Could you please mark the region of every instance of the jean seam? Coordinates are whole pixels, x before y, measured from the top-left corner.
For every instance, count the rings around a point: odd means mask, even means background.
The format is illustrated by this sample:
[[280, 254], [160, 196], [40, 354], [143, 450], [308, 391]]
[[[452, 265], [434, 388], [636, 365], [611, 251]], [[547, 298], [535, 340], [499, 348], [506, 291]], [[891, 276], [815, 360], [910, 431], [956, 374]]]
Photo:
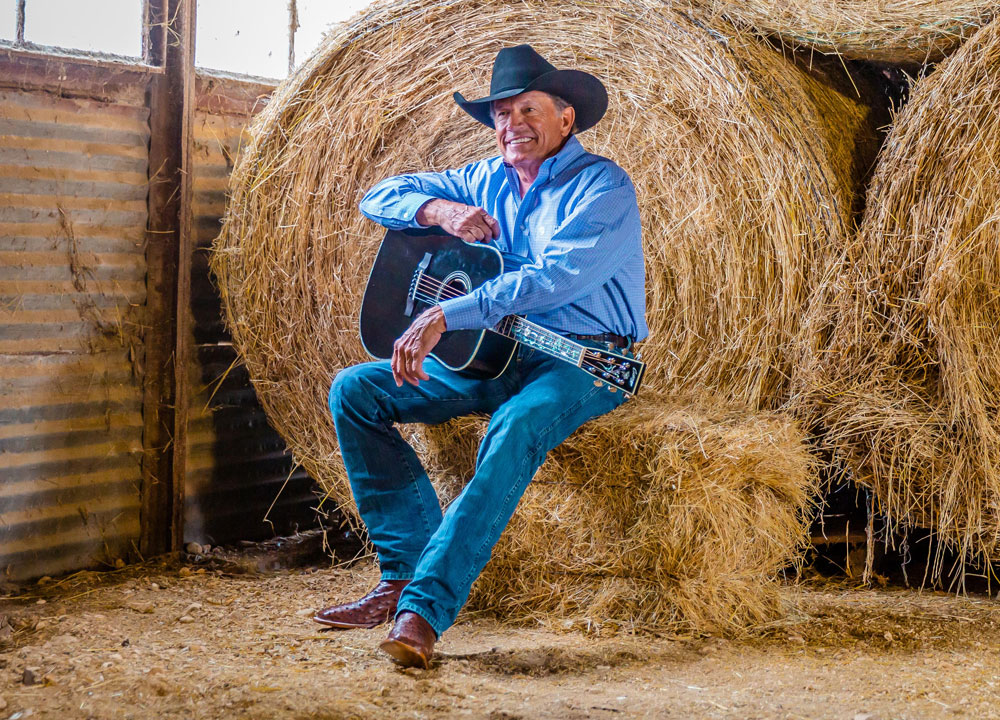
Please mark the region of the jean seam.
[[406, 573], [398, 572], [389, 572], [385, 573], [380, 573], [380, 580], [412, 580], [414, 576], [413, 572]]
[[[377, 400], [382, 401], [389, 399], [393, 399], [397, 401], [416, 400], [423, 399], [423, 395], [415, 394], [404, 396], [383, 393]], [[448, 397], [434, 398], [435, 402], [459, 402], [463, 401], [467, 402], [479, 399], [478, 398], [460, 397]], [[492, 399], [505, 396], [507, 393], [502, 391], [485, 395], [482, 399]]]

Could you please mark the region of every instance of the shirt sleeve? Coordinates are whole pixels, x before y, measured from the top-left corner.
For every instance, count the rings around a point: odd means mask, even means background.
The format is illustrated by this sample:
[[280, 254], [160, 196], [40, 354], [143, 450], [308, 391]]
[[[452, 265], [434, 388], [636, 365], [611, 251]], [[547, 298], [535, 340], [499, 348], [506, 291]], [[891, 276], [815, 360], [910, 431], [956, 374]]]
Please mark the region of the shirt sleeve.
[[360, 203], [359, 209], [365, 216], [389, 229], [396, 230], [422, 227], [416, 220], [417, 211], [429, 200], [440, 198], [477, 206], [470, 186], [472, 177], [476, 170], [477, 162], [461, 168], [437, 173], [420, 173], [395, 176], [383, 180], [370, 189]]
[[506, 315], [547, 312], [593, 293], [611, 278], [624, 262], [641, 250], [641, 229], [635, 192], [630, 181], [587, 194], [556, 229], [541, 255], [532, 263], [492, 279], [465, 296], [441, 302], [448, 330], [492, 328]]

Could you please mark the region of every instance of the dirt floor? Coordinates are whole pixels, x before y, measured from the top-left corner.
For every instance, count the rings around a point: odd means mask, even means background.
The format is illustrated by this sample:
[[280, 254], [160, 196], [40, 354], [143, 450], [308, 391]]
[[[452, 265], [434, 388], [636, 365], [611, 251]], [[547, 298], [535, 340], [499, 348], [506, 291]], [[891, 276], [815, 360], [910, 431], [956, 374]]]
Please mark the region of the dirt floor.
[[105, 573], [83, 573], [37, 585], [0, 601], [0, 694], [0, 720], [28, 718], [416, 718], [465, 717], [511, 720], [518, 718], [823, 718], [852, 719], [1000, 717], [1000, 603], [989, 599], [907, 590], [860, 590], [828, 584], [789, 585], [785, 593], [800, 608], [788, 620], [742, 640], [632, 637], [573, 630], [503, 627], [486, 620], [463, 621], [443, 635], [436, 664], [430, 671], [400, 670], [374, 648], [387, 631], [320, 632], [309, 618], [315, 609], [362, 594], [374, 580], [373, 567], [365, 563], [349, 569], [325, 568], [238, 575], [223, 571], [149, 565]]

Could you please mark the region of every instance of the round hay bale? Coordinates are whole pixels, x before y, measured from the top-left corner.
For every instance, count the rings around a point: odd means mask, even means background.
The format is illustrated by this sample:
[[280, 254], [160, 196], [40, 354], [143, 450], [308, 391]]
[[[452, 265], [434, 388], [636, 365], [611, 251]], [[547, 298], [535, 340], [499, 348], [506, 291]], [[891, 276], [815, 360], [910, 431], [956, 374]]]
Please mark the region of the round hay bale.
[[250, 128], [251, 138], [232, 172], [230, 204], [212, 261], [235, 345], [247, 366], [269, 418], [307, 470], [340, 501], [350, 501], [326, 401], [330, 380], [341, 367], [367, 359], [357, 336], [359, 302], [382, 231], [356, 210], [362, 195], [380, 179], [400, 172], [455, 167], [495, 153], [493, 134], [471, 121], [450, 99], [453, 89], [474, 97], [488, 86], [491, 60], [499, 48], [528, 41], [558, 67], [582, 68], [604, 79], [611, 96], [610, 110], [601, 124], [581, 137], [587, 149], [615, 159], [629, 172], [637, 188], [646, 242], [649, 339], [644, 348], [647, 392], [710, 393], [742, 406], [776, 407], [786, 399], [802, 312], [829, 249], [844, 242], [854, 191], [855, 139], [866, 134], [867, 107], [823, 85], [754, 37], [728, 29], [712, 29], [659, 0], [615, 0], [603, 3], [426, 0], [380, 5], [330, 33], [316, 55], [281, 86]]
[[824, 413], [830, 441], [858, 479], [874, 489], [882, 511], [898, 526], [931, 528], [942, 542], [941, 549], [956, 550], [964, 559], [997, 560], [1000, 545], [1000, 181], [1000, 26], [994, 21], [914, 87], [910, 101], [900, 112], [878, 165], [857, 240], [850, 245], [825, 294], [833, 300], [822, 310], [833, 329], [830, 344], [818, 358], [815, 384], [830, 401]]
[[[660, 401], [635, 399], [609, 415], [591, 421], [551, 453], [531, 484], [472, 592], [467, 610], [497, 616], [509, 621], [573, 622], [589, 628], [608, 624], [632, 631], [738, 633], [782, 616], [777, 579], [780, 571], [795, 562], [806, 543], [810, 505], [819, 484], [804, 433], [787, 417], [769, 414], [707, 412]], [[486, 429], [485, 419], [463, 418], [426, 429], [426, 465], [440, 481], [438, 488], [444, 497], [453, 497], [475, 469], [475, 448]]]
[[776, 36], [789, 45], [857, 59], [906, 64], [937, 62], [956, 49], [997, 13], [998, 3], [994, 0], [746, 0], [692, 0], [697, 4], [738, 24], [765, 35]]

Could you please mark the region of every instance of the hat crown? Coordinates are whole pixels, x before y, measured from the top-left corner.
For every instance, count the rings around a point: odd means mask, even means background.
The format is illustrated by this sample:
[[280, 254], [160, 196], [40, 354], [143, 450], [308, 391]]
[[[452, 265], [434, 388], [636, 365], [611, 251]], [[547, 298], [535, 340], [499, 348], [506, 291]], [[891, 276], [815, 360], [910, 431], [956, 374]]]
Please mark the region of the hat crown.
[[542, 75], [556, 70], [555, 66], [548, 62], [529, 45], [523, 44], [512, 47], [500, 49], [494, 62], [490, 90], [490, 95], [523, 88]]

